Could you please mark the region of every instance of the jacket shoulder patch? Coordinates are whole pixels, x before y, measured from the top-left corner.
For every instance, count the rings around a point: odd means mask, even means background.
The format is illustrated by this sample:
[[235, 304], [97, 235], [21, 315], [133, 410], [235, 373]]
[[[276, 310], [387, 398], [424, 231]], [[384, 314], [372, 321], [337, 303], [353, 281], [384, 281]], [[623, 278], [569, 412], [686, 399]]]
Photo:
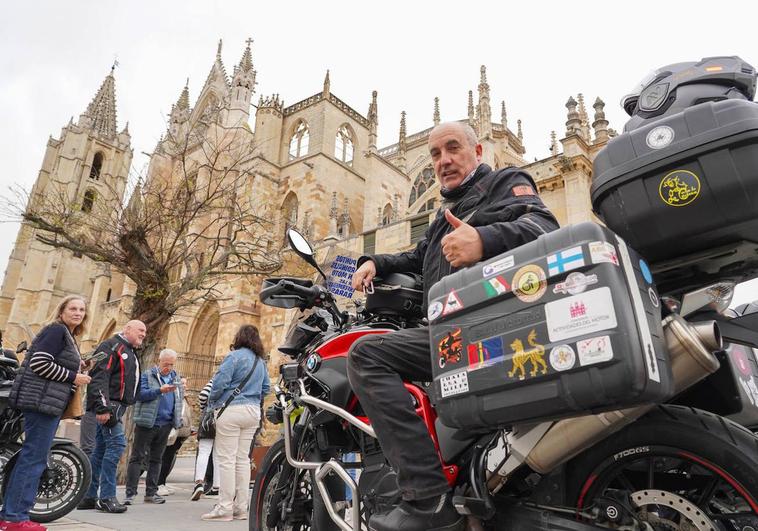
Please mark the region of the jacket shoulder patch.
[[515, 185], [511, 190], [511, 194], [514, 196], [532, 196], [536, 195], [534, 189], [529, 185]]

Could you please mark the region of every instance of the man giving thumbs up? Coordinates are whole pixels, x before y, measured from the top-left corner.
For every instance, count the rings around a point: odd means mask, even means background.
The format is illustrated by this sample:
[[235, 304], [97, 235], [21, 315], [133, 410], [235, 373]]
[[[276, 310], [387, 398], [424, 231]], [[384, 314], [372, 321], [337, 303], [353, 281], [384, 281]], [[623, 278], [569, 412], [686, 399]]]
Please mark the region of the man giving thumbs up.
[[[415, 249], [404, 253], [363, 256], [353, 277], [353, 287], [358, 290], [369, 284], [375, 276], [399, 272], [421, 273], [424, 277], [424, 307], [428, 302], [428, 290], [434, 283], [458, 269], [495, 256], [535, 239], [540, 235], [558, 228], [558, 223], [537, 195], [535, 183], [529, 174], [517, 168], [494, 170], [481, 162], [482, 149], [472, 128], [463, 123], [451, 122], [438, 125], [430, 132], [428, 145], [435, 171], [440, 183], [443, 206]], [[423, 422], [416, 414], [403, 386], [403, 380], [432, 381], [429, 334], [425, 328], [408, 328], [389, 333], [364, 336], [352, 346], [348, 362], [348, 373], [351, 384], [375, 430], [385, 455], [397, 470], [397, 482], [405, 502], [388, 513], [372, 516], [368, 526], [372, 531], [462, 530], [464, 522], [452, 506], [450, 491], [432, 441]]]

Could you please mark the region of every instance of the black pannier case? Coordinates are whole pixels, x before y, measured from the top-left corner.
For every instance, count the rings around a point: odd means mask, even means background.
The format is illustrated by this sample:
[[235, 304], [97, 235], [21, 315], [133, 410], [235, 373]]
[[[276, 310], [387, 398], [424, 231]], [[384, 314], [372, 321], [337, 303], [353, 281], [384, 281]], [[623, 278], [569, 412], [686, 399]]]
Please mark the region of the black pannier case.
[[593, 208], [603, 221], [649, 261], [661, 292], [679, 291], [711, 281], [728, 278], [739, 281], [752, 277], [758, 272], [758, 123], [758, 104], [748, 101], [732, 99], [698, 104], [613, 138], [595, 159], [591, 193]]
[[516, 422], [551, 419], [665, 400], [672, 392], [670, 368], [662, 339], [660, 304], [648, 265], [615, 234], [595, 223], [584, 223], [556, 230], [514, 250], [445, 277], [430, 289], [428, 311], [434, 381], [432, 393], [439, 417], [447, 426], [472, 429], [508, 426]]

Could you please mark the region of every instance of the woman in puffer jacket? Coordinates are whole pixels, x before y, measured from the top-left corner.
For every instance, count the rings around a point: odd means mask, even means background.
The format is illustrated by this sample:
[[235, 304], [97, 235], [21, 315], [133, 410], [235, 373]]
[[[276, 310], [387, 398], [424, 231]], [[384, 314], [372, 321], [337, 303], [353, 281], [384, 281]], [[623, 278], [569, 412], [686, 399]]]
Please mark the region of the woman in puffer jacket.
[[39, 480], [46, 467], [48, 455], [61, 417], [73, 395], [74, 386], [89, 384], [90, 377], [80, 372], [82, 367], [78, 345], [75, 338], [83, 333], [87, 318], [85, 300], [79, 296], [68, 296], [61, 301], [49, 321], [35, 337], [15, 379], [9, 398], [11, 406], [23, 411], [25, 436], [18, 460], [11, 473], [0, 518], [0, 529], [7, 531], [38, 531], [46, 528], [29, 520], [29, 512], [35, 502]]

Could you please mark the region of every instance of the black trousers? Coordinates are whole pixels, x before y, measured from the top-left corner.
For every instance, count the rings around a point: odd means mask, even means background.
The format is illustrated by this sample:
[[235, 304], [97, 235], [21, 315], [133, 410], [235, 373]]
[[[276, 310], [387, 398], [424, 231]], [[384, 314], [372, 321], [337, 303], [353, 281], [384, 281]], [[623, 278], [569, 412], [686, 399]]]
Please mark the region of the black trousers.
[[146, 484], [146, 496], [151, 496], [157, 493], [159, 476], [163, 454], [172, 426], [168, 425], [150, 428], [146, 428], [135, 425], [133, 446], [127, 469], [126, 492], [127, 497], [136, 495], [139, 478], [143, 469], [147, 469]]
[[174, 466], [176, 459], [176, 454], [186, 440], [186, 437], [177, 437], [175, 443], [165, 447], [162, 457], [161, 467], [158, 479], [158, 485], [165, 485], [167, 478]]
[[386, 457], [398, 474], [398, 485], [404, 499], [411, 500], [433, 497], [447, 492], [449, 488], [431, 438], [421, 418], [415, 413], [411, 396], [403, 386], [404, 381], [432, 381], [429, 333], [428, 328], [416, 328], [366, 336], [358, 340], [350, 350], [348, 362], [348, 376], [352, 387], [371, 422]]

